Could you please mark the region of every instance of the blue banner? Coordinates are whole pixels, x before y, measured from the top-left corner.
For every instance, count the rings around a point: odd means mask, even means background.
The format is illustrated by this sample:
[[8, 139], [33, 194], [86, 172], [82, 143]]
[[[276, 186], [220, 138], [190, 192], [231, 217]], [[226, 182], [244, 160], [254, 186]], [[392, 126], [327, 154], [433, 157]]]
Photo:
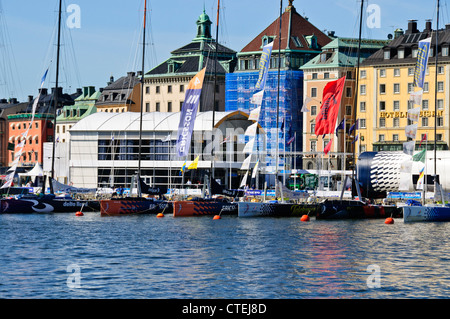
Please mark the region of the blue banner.
[[431, 42], [431, 37], [421, 41], [419, 41], [419, 43], [417, 55], [417, 60], [415, 68], [414, 77], [414, 86], [421, 88], [423, 88], [424, 81], [426, 73], [427, 65]]
[[263, 47], [263, 51], [259, 62], [259, 71], [258, 80], [255, 86], [255, 89], [259, 90], [264, 89], [268, 71], [270, 64], [270, 59], [273, 46], [273, 42], [270, 43]]
[[192, 134], [201, 94], [203, 80], [205, 72], [205, 67], [190, 81], [186, 91], [185, 98], [180, 115], [180, 120], [178, 128], [177, 141], [177, 153], [179, 157], [187, 156], [189, 152], [191, 141]]

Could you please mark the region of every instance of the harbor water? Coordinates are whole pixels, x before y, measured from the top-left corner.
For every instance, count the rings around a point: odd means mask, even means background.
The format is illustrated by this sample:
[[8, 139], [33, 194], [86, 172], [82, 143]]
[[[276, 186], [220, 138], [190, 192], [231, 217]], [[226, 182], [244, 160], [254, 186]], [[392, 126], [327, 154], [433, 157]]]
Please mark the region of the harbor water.
[[328, 298], [361, 299], [396, 298], [448, 298], [450, 290], [450, 256], [449, 251], [450, 223], [404, 223], [401, 219], [390, 225], [384, 224], [384, 220], [318, 221], [313, 218], [308, 222], [301, 222], [299, 218], [240, 218], [233, 216], [224, 216], [219, 220], [213, 220], [212, 216], [187, 218], [159, 217], [153, 215], [110, 217], [100, 217], [99, 213], [89, 212], [80, 217], [73, 214], [0, 214], [0, 298], [7, 299], [145, 299], [307, 299]]

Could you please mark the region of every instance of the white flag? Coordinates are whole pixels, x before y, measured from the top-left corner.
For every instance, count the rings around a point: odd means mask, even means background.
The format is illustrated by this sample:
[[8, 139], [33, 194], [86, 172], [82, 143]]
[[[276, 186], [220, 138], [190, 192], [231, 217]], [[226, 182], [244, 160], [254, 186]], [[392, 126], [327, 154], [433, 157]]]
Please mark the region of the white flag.
[[255, 122], [255, 123], [247, 127], [246, 132], [245, 130], [245, 135], [250, 136], [254, 136], [256, 135], [257, 125], [258, 127], [258, 122]]
[[241, 167], [241, 170], [248, 170], [250, 166], [250, 163], [252, 154], [250, 154], [244, 161]]
[[258, 168], [259, 160], [258, 160], [253, 169], [252, 176], [253, 179], [254, 177], [255, 179], [256, 175]]
[[253, 150], [255, 142], [255, 138], [252, 138], [245, 146], [242, 152], [245, 153], [251, 153], [249, 154], [253, 153]]
[[252, 97], [250, 99], [250, 103], [255, 104], [259, 106], [261, 106], [264, 92], [264, 90], [262, 90], [252, 95]]
[[420, 111], [420, 107], [416, 107], [418, 108], [409, 109], [407, 112], [407, 118], [412, 121], [418, 121], [419, 119]]
[[243, 179], [242, 180], [240, 185], [239, 188], [247, 186], [246, 185], [246, 184], [248, 176], [248, 171], [247, 171]]
[[406, 173], [407, 172], [402, 172], [400, 173], [399, 184], [399, 191], [409, 191], [410, 188], [412, 184], [411, 181], [411, 174], [410, 172]]
[[405, 129], [405, 132], [406, 136], [414, 140], [415, 140], [417, 131], [418, 125], [416, 122], [415, 124], [407, 125]]
[[422, 100], [423, 90], [420, 90], [415, 92], [410, 93], [410, 97], [409, 100], [414, 102], [414, 104], [422, 106]]
[[400, 172], [403, 173], [407, 173], [411, 174], [412, 170], [412, 167], [413, 163], [412, 158], [408, 158], [408, 159], [400, 163]]
[[404, 153], [409, 155], [413, 155], [415, 147], [415, 141], [411, 141], [403, 143], [403, 151]]
[[251, 120], [258, 121], [260, 114], [261, 107], [260, 106], [256, 108], [251, 111], [249, 116], [248, 120]]

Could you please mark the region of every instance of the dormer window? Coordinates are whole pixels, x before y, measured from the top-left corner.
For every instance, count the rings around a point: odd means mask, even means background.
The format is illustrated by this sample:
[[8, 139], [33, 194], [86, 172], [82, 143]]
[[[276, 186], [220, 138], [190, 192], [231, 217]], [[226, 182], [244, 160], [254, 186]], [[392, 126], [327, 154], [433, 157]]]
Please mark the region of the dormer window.
[[272, 42], [273, 42], [274, 38], [275, 37], [271, 36], [264, 35], [262, 38], [262, 47], [263, 47], [268, 44]]
[[417, 48], [412, 48], [412, 58], [417, 58], [418, 48], [416, 47]]
[[400, 59], [404, 59], [404, 48], [399, 48], [398, 51], [398, 58]]
[[390, 49], [385, 49], [384, 52], [384, 59], [386, 60], [390, 59]]
[[303, 46], [300, 40], [297, 36], [291, 36], [292, 41], [294, 42], [297, 47], [303, 47]]
[[309, 48], [315, 49], [318, 48], [317, 43], [317, 37], [314, 35], [310, 36], [307, 36], [305, 37], [308, 44]]
[[442, 56], [449, 56], [449, 46], [447, 45], [445, 46], [443, 46], [442, 49]]

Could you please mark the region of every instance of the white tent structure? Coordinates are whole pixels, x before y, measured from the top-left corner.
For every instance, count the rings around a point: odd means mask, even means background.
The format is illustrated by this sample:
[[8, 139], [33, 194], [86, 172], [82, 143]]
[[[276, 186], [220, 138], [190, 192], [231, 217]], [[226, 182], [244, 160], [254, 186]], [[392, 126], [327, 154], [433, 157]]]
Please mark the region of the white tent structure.
[[19, 178], [24, 177], [31, 177], [31, 178], [34, 184], [36, 176], [42, 176], [44, 175], [43, 170], [39, 163], [36, 163], [36, 164], [33, 169], [25, 173], [19, 173]]

